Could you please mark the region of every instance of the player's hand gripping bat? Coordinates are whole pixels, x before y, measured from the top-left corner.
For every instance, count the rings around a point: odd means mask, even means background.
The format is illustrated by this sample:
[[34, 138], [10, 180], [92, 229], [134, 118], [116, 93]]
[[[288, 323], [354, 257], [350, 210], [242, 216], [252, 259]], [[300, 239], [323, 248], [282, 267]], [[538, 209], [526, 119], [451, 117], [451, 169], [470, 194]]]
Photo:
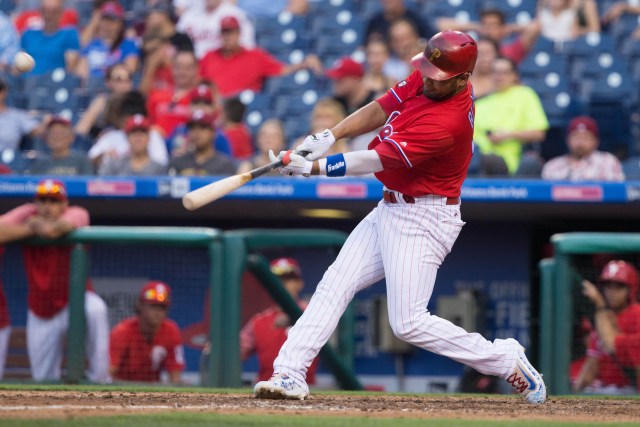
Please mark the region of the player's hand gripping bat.
[[[187, 210], [192, 211], [221, 198], [251, 181], [271, 171], [284, 165], [283, 160], [281, 159], [264, 166], [254, 169], [248, 172], [227, 177], [209, 184], [205, 186], [187, 193], [182, 199], [183, 205]], [[309, 154], [308, 150], [295, 153], [304, 157]]]

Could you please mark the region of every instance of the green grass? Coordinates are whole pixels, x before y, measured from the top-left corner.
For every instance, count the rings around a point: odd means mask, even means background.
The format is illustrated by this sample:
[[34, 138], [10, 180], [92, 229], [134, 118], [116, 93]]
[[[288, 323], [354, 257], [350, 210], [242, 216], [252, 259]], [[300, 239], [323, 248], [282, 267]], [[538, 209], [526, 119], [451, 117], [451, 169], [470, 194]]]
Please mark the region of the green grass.
[[322, 427], [405, 427], [421, 425], [432, 427], [450, 427], [454, 426], [473, 427], [513, 426], [522, 427], [538, 427], [619, 426], [623, 427], [640, 426], [640, 423], [584, 423], [566, 422], [510, 420], [505, 421], [487, 420], [433, 419], [418, 419], [412, 418], [390, 419], [355, 417], [324, 417], [271, 415], [273, 416], [204, 414], [184, 413], [171, 413], [167, 414], [139, 415], [104, 417], [93, 417], [58, 420], [0, 420], [0, 426], [5, 427], [30, 426], [63, 427], [122, 427], [127, 426], [150, 427], [190, 426], [223, 427], [287, 427], [291, 426]]

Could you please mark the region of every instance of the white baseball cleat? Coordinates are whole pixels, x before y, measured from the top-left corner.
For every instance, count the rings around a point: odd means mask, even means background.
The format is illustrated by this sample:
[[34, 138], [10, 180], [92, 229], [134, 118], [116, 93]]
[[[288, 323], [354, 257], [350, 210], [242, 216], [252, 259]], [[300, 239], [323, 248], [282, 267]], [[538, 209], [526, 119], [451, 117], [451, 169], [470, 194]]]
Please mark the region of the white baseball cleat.
[[254, 388], [255, 397], [259, 399], [292, 399], [303, 400], [308, 397], [309, 393], [308, 387], [306, 383], [301, 384], [285, 374], [279, 373], [274, 373], [270, 379], [266, 381], [261, 381], [256, 384]]
[[518, 357], [515, 369], [507, 379], [507, 381], [528, 403], [535, 404], [541, 404], [545, 402], [546, 396], [546, 387], [541, 375], [537, 371], [529, 362], [524, 352], [522, 346], [518, 352]]

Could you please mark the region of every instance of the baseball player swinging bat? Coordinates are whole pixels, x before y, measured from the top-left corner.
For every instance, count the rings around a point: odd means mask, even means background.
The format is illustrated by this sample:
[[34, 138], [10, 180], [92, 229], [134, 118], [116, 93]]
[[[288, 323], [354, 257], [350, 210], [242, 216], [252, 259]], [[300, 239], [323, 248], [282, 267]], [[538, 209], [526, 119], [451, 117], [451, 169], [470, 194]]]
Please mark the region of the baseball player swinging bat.
[[[251, 181], [273, 170], [289, 163], [288, 155], [279, 160], [258, 168], [252, 170], [248, 172], [227, 177], [209, 184], [205, 186], [187, 193], [182, 199], [183, 205], [188, 211], [193, 211], [221, 198]], [[309, 154], [308, 150], [295, 153], [304, 157]]]

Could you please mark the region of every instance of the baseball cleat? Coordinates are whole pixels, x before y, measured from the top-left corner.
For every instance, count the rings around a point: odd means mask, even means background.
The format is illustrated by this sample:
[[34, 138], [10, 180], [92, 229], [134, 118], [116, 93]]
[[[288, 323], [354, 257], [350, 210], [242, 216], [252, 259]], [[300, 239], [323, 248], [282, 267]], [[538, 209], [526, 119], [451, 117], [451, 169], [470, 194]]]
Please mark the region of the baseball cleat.
[[285, 374], [275, 372], [269, 380], [259, 382], [255, 385], [254, 390], [255, 397], [259, 399], [292, 399], [303, 400], [309, 395], [307, 383], [300, 384], [292, 378]]
[[512, 374], [507, 378], [507, 382], [529, 403], [534, 404], [541, 404], [545, 402], [546, 396], [546, 387], [541, 375], [537, 371], [529, 362], [524, 352], [524, 348], [521, 347], [519, 351], [516, 366]]

